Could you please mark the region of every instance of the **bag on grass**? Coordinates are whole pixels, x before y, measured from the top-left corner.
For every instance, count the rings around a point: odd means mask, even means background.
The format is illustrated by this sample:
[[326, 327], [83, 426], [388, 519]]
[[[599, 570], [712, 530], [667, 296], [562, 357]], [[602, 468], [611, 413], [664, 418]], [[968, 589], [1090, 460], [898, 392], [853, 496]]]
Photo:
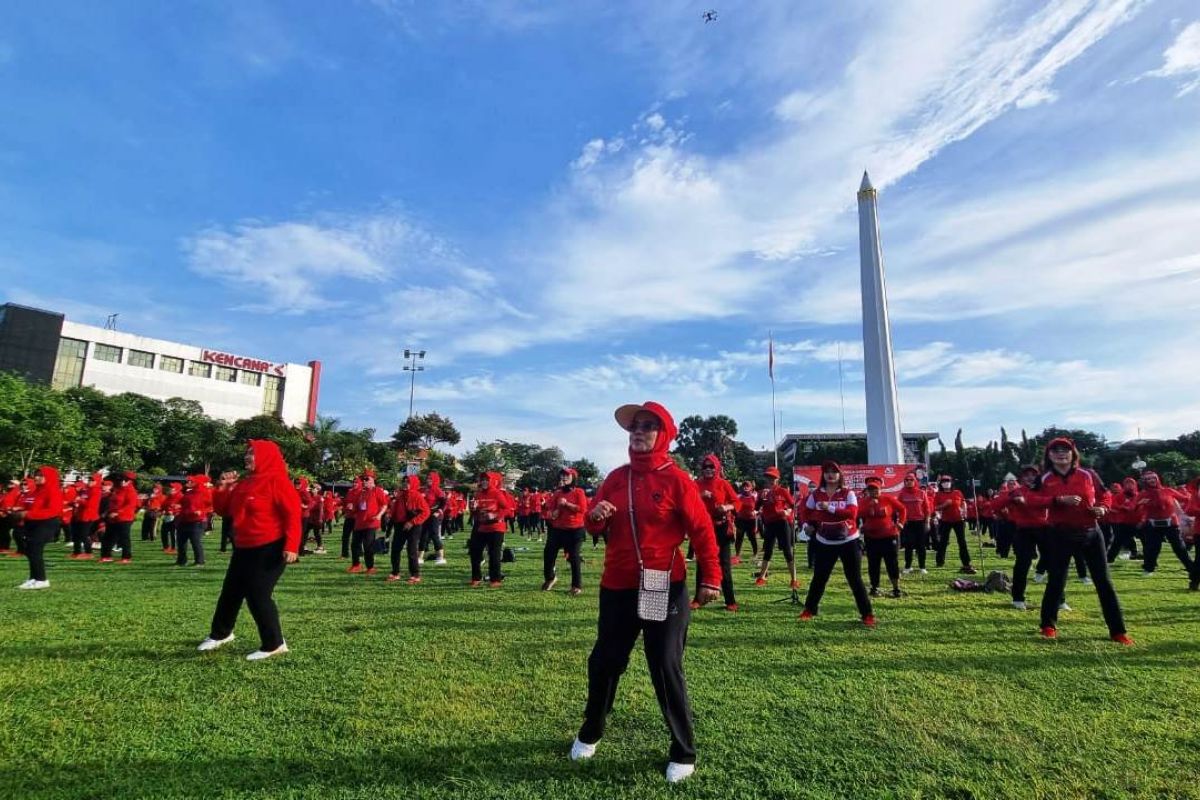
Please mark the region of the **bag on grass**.
[[984, 584], [986, 592], [994, 592], [1011, 593], [1011, 581], [1009, 577], [1006, 573], [999, 571], [991, 571]]
[[510, 563], [515, 562], [515, 554], [512, 548], [504, 546], [501, 559], [502, 563]]

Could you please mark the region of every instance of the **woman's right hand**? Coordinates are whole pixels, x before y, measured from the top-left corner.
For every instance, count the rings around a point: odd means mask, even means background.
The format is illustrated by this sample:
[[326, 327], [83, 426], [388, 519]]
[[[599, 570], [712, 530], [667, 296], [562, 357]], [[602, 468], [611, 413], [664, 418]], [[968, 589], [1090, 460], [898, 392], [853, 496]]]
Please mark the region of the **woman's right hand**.
[[224, 488], [229, 486], [236, 482], [239, 474], [235, 471], [227, 471], [222, 473], [219, 480], [220, 486]]
[[617, 508], [612, 503], [606, 500], [601, 500], [592, 510], [589, 515], [593, 521], [601, 521], [609, 518]]

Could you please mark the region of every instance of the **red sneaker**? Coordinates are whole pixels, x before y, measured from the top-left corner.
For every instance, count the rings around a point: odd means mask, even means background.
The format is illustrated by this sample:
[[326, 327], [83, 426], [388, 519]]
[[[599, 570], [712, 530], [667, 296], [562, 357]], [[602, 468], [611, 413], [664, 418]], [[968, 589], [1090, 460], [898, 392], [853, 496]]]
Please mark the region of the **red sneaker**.
[[122, 558], [119, 563], [124, 564], [130, 564], [132, 559], [128, 558]]
[[767, 581], [765, 577], [760, 576], [755, 579], [754, 585], [759, 587], [767, 585]]
[[89, 553], [82, 553], [77, 556], [73, 556], [79, 560], [90, 560], [94, 558], [93, 554]]
[[738, 605], [735, 603], [731, 604], [727, 604], [724, 609], [728, 612], [738, 612]]
[[799, 618], [800, 621], [808, 621], [813, 619], [815, 615], [813, 612], [806, 608], [805, 608], [800, 615]]
[[865, 626], [869, 628], [875, 628], [877, 623], [875, 617], [872, 615], [868, 615], [863, 617], [862, 621]]
[[1057, 639], [1057, 631], [1055, 627], [1049, 626], [1044, 626], [1039, 630], [1043, 638], [1050, 639]]
[[692, 599], [689, 604], [689, 608], [692, 610], [696, 610], [702, 607], [701, 606], [700, 603]]
[[357, 574], [363, 572], [363, 567], [360, 565], [353, 565], [347, 569], [347, 573], [352, 574]]
[[177, 549], [175, 548], [167, 548], [167, 549], [163, 551], [168, 554], [173, 554], [171, 555], [177, 554]]
[[796, 590], [800, 588], [800, 584], [798, 580], [793, 580], [790, 584], [790, 589]]
[[397, 582], [402, 578], [397, 574], [390, 574], [385, 580], [385, 582]]
[[496, 589], [503, 587], [502, 581], [489, 581], [489, 588]]
[[474, 588], [479, 587], [483, 582], [479, 580], [471, 580], [468, 585], [469, 587]]
[[410, 585], [416, 585], [422, 583], [422, 578], [419, 576], [413, 576], [408, 579], [407, 584]]
[[733, 556], [731, 559], [731, 565], [739, 565], [742, 563], [742, 559], [738, 556]]
[[110, 557], [102, 557], [99, 561], [99, 563], [110, 563], [114, 561], [114, 559]]
[[377, 574], [377, 568], [373, 567], [369, 567], [365, 572], [366, 575], [372, 575]]
[[1120, 634], [1117, 634], [1110, 637], [1112, 641], [1125, 646], [1134, 646], [1134, 641], [1125, 632]]

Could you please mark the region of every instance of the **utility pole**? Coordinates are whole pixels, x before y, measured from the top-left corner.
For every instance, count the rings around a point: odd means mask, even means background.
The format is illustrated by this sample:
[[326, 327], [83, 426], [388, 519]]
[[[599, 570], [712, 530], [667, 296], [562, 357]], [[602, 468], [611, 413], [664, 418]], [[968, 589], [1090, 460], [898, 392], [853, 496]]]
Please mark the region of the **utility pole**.
[[402, 368], [411, 373], [410, 380], [410, 396], [409, 419], [413, 417], [415, 391], [415, 381], [416, 373], [420, 371], [424, 371], [425, 367], [417, 363], [419, 359], [422, 360], [426, 357], [426, 350], [417, 351], [406, 348], [403, 353], [403, 357], [410, 362]]

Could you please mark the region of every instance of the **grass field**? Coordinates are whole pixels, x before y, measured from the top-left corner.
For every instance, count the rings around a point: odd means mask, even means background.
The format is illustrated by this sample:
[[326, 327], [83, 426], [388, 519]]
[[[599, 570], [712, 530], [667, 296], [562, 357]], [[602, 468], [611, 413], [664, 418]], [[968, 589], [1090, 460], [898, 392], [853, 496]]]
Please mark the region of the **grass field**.
[[686, 662], [698, 736], [699, 770], [689, 782], [669, 788], [660, 777], [668, 742], [640, 652], [635, 653], [605, 739], [592, 763], [571, 764], [565, 756], [580, 721], [602, 551], [585, 550], [585, 596], [540, 592], [540, 553], [519, 553], [504, 590], [468, 589], [462, 536], [449, 542], [450, 567], [428, 567], [426, 584], [415, 588], [347, 574], [337, 556], [309, 557], [286, 573], [276, 593], [291, 654], [254, 665], [243, 658], [258, 642], [248, 613], [239, 618], [236, 641], [215, 653], [199, 654], [227, 559], [212, 552], [208, 567], [177, 569], [158, 550], [141, 546], [131, 566], [67, 561], [61, 544], [49, 547], [51, 591], [22, 593], [9, 588], [26, 579], [25, 560], [0, 558], [0, 798], [253, 797], [335, 798], [976, 797], [1200, 797], [1200, 601], [1168, 554], [1157, 577], [1142, 580], [1137, 562], [1117, 562], [1117, 585], [1137, 647], [1109, 644], [1093, 590], [1072, 581], [1058, 642], [1039, 641], [1036, 614], [1011, 611], [1004, 596], [950, 594], [950, 568], [907, 583], [908, 598], [877, 601], [878, 630], [859, 625], [847, 589], [835, 576], [818, 620], [800, 625], [793, 606], [769, 602], [785, 595], [778, 572], [768, 589], [753, 589], [749, 563], [737, 567], [741, 613], [706, 608], [693, 618]]

